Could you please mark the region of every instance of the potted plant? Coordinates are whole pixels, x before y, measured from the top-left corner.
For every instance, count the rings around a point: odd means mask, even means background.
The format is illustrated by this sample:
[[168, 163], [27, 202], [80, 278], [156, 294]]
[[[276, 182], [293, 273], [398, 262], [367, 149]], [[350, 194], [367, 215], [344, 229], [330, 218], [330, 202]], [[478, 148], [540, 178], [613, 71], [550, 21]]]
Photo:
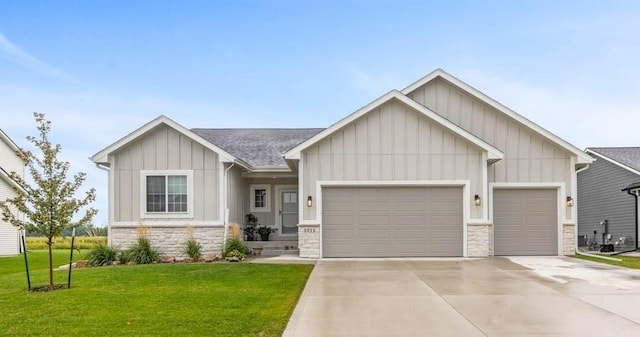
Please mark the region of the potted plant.
[[257, 241], [256, 231], [256, 227], [258, 220], [258, 219], [254, 214], [250, 213], [249, 213], [245, 215], [246, 222], [246, 226], [244, 230], [246, 235], [247, 241]]
[[262, 242], [263, 241], [269, 241], [269, 235], [271, 234], [272, 230], [270, 227], [261, 225], [257, 227], [257, 233], [260, 234]]

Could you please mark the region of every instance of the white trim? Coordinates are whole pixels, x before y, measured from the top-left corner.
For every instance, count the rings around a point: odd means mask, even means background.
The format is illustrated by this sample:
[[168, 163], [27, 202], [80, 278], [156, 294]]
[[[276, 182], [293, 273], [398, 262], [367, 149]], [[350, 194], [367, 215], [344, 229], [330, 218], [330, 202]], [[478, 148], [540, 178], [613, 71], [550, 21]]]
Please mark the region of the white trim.
[[471, 95], [504, 114], [513, 119], [574, 154], [578, 157], [578, 164], [591, 163], [593, 159], [578, 148], [543, 128], [507, 107], [481, 92], [473, 87], [441, 69], [437, 69], [410, 85], [401, 91], [403, 95], [409, 95], [415, 90], [438, 77], [440, 77], [462, 90]]
[[565, 212], [563, 212], [566, 206], [565, 198], [562, 196], [566, 196], [565, 190], [567, 185], [563, 182], [542, 182], [540, 183], [489, 183], [490, 216], [489, 220], [493, 225], [493, 236], [492, 240], [494, 247], [494, 256], [495, 254], [495, 233], [496, 229], [494, 221], [493, 212], [494, 207], [493, 202], [493, 194], [495, 189], [557, 189], [557, 203], [556, 207], [557, 217], [557, 256], [563, 256], [563, 227]]
[[[109, 168], [108, 175], [108, 212], [109, 212], [108, 217], [108, 221], [110, 225], [112, 223], [116, 221], [115, 214], [115, 185], [116, 187], [115, 171], [110, 169]], [[109, 159], [114, 160], [113, 157]], [[110, 246], [110, 240], [109, 243]]]
[[301, 224], [305, 223], [304, 214], [304, 207], [307, 207], [304, 197], [304, 186], [303, 182], [304, 182], [303, 178], [304, 172], [304, 157], [300, 157], [298, 164], [298, 179], [299, 201], [298, 199], [299, 216], [298, 223]]
[[0, 139], [2, 139], [10, 148], [12, 150], [15, 152], [20, 150], [19, 146], [1, 129], [0, 130]]
[[12, 187], [13, 187], [21, 191], [21, 192], [26, 193], [26, 190], [14, 180], [10, 177], [4, 169], [0, 168], [0, 178], [5, 181]]
[[[219, 222], [224, 222], [225, 218], [226, 210], [226, 204], [225, 202], [227, 198], [226, 188], [225, 173], [225, 168], [223, 162], [218, 162], [218, 166], [216, 174], [218, 179], [218, 197], [219, 195], [218, 204], [218, 208], [217, 217]], [[204, 186], [205, 192], [207, 188], [212, 188], [209, 186]], [[204, 204], [204, 199], [203, 201], [203, 207], [208, 207], [208, 205]]]
[[[290, 238], [297, 237], [298, 233], [285, 234], [282, 229], [282, 217], [280, 213], [282, 209], [282, 202], [281, 193], [285, 191], [290, 192], [296, 192], [298, 195], [298, 207], [300, 202], [299, 196], [300, 192], [297, 185], [274, 185], [275, 192], [275, 196], [274, 208], [275, 226], [278, 230], [278, 236], [283, 237]], [[298, 208], [299, 213], [299, 207]]]
[[488, 152], [488, 158], [492, 160], [501, 160], [504, 156], [503, 152], [443, 117], [422, 105], [404, 95], [396, 90], [392, 90], [384, 95], [351, 114], [341, 120], [285, 153], [285, 159], [300, 159], [300, 153], [305, 149], [313, 145], [328, 136], [334, 132], [351, 123], [362, 116], [391, 100], [395, 99], [421, 113], [428, 118], [473, 144]]
[[218, 154], [219, 161], [224, 162], [236, 162], [248, 169], [249, 165], [245, 163], [186, 128], [165, 116], [161, 115], [112, 144], [90, 157], [93, 162], [98, 163], [109, 164], [108, 160], [108, 156], [112, 153], [129, 144], [153, 129], [162, 124], [166, 125], [183, 134], [194, 141]]
[[[195, 203], [193, 199], [194, 192], [193, 177], [193, 170], [140, 170], [140, 219], [164, 219], [168, 218], [175, 219], [192, 219], [194, 215], [194, 207]], [[147, 212], [146, 207], [146, 177], [155, 175], [160, 176], [187, 176], [187, 212]]]
[[470, 180], [450, 180], [428, 181], [415, 180], [407, 181], [394, 181], [384, 180], [380, 181], [374, 180], [364, 180], [360, 181], [354, 180], [349, 181], [316, 181], [316, 199], [315, 203], [316, 213], [315, 220], [308, 220], [300, 225], [319, 225], [319, 247], [320, 257], [323, 258], [323, 243], [322, 197], [323, 187], [347, 187], [351, 186], [356, 187], [369, 186], [378, 187], [376, 186], [401, 187], [428, 187], [432, 186], [453, 187], [463, 187], [462, 197], [463, 213], [462, 225], [463, 235], [463, 247], [462, 257], [468, 257], [467, 244], [467, 223], [470, 218]]
[[110, 225], [110, 227], [115, 228], [126, 228], [137, 227], [141, 225], [152, 227], [184, 227], [188, 226], [197, 227], [224, 227], [224, 223], [220, 221], [190, 221], [186, 220], [182, 221], [178, 220], [171, 220], [165, 221], [161, 220], [157, 221], [153, 219], [146, 219], [143, 221], [136, 222], [134, 221], [129, 221], [115, 222]]
[[589, 148], [588, 147], [585, 151], [586, 153], [597, 156], [619, 167], [629, 171], [635, 174], [640, 175], [640, 171], [634, 169], [617, 161], [598, 152]]
[[[250, 208], [250, 212], [271, 212], [271, 184], [250, 184], [249, 187]], [[265, 197], [265, 207], [255, 207], [255, 191], [259, 189], [264, 189], [266, 194]]]

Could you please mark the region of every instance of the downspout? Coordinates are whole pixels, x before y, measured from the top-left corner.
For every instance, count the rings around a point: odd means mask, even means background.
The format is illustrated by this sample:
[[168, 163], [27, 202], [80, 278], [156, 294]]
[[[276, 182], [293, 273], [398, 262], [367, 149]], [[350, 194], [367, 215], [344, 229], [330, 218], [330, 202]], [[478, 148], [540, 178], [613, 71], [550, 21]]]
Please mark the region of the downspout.
[[[576, 239], [575, 246], [575, 253], [576, 255], [580, 254], [585, 255], [585, 253], [579, 251], [578, 248], [578, 221], [577, 208], [579, 205], [579, 201], [577, 197], [577, 193], [576, 192], [575, 200], [576, 198], [574, 207], [576, 207], [575, 215], [575, 241]], [[577, 177], [579, 173], [589, 168], [591, 164], [586, 164], [585, 166], [575, 171], [576, 179], [576, 186], [575, 188], [577, 192], [577, 178]]]
[[224, 210], [223, 208], [224, 216], [224, 221], [223, 219], [224, 224], [223, 247], [223, 252], [228, 239], [228, 184], [228, 171], [235, 166], [235, 162], [232, 162], [230, 166], [224, 170], [224, 180], [225, 184], [224, 189]]
[[[635, 223], [635, 233], [637, 237], [638, 229], [638, 199], [640, 191], [640, 190], [636, 190], [633, 194], [631, 191], [632, 190], [627, 190], [627, 193], [635, 197]], [[638, 243], [638, 239], [636, 236], [636, 247], [634, 248], [638, 249], [639, 247]]]
[[[108, 209], [109, 215], [108, 213], [107, 234], [107, 244], [110, 248], [111, 246], [111, 236], [112, 238], [111, 231], [111, 207], [113, 207], [113, 205], [111, 205], [111, 196], [110, 194], [114, 192], [108, 187], [109, 198], [108, 203]], [[110, 173], [110, 167], [104, 165], [100, 163], [95, 163], [95, 166], [99, 169]], [[108, 180], [112, 179], [110, 178], [112, 177], [108, 176]], [[110, 183], [109, 186], [111, 186]]]

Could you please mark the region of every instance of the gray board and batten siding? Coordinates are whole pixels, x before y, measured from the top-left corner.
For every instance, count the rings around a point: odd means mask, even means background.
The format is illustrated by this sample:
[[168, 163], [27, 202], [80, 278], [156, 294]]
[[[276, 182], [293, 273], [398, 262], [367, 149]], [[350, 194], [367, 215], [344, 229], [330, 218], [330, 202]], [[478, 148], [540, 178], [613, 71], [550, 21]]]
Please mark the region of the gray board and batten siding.
[[[602, 234], [605, 228], [600, 224], [602, 220], [608, 219], [609, 232], [612, 236], [612, 243], [618, 242], [621, 237], [625, 237], [625, 247], [631, 249], [635, 248], [636, 232], [635, 198], [622, 190], [632, 183], [640, 181], [640, 176], [622, 167], [600, 157], [590, 165], [588, 169], [578, 173], [577, 179], [578, 189], [578, 236], [586, 235], [589, 242], [593, 241], [594, 237], [593, 231], [597, 231], [595, 238], [598, 244], [602, 244]], [[584, 240], [579, 240], [581, 244]]]

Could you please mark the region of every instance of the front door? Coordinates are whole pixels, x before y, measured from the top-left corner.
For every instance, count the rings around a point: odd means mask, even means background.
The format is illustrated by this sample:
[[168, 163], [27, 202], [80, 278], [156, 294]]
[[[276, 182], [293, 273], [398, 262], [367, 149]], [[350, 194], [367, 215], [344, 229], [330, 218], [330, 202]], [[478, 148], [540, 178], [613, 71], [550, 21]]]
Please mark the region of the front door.
[[279, 209], [278, 213], [281, 227], [281, 233], [283, 236], [292, 235], [297, 235], [298, 213], [298, 194], [297, 189], [281, 189], [279, 195]]

